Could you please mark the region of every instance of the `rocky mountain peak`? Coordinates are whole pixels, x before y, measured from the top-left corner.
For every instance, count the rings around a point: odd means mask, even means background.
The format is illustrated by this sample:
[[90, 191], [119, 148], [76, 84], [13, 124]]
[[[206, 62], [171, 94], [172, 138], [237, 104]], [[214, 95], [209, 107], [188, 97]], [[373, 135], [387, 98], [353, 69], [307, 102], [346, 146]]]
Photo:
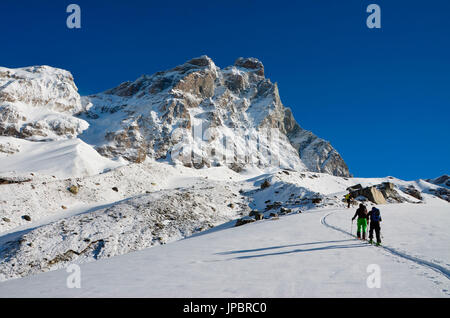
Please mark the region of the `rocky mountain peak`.
[[216, 68], [216, 67], [212, 59], [205, 55], [202, 55], [202, 56], [195, 58], [192, 59], [186, 62], [185, 64], [190, 64], [195, 65], [193, 66], [212, 68], [210, 69]]
[[264, 67], [261, 61], [260, 61], [256, 58], [246, 58], [240, 57], [235, 61], [234, 65], [238, 67], [244, 68], [255, 71], [257, 75], [262, 76], [264, 76]]
[[261, 167], [279, 165], [285, 168], [300, 170], [309, 170], [347, 176], [349, 175], [347, 166], [335, 149], [327, 142], [300, 127], [295, 120], [291, 111], [282, 104], [277, 86], [264, 76], [264, 65], [256, 58], [238, 58], [233, 65], [220, 69], [208, 56], [204, 55], [168, 70], [142, 76], [133, 82], [127, 82], [105, 92], [85, 97], [83, 103], [94, 105], [81, 117], [92, 125], [82, 136], [88, 143], [97, 145], [97, 150], [103, 155], [109, 157], [121, 156], [131, 161], [139, 162], [148, 157], [167, 160], [196, 168], [215, 165], [227, 165], [238, 170], [247, 165], [255, 165]]

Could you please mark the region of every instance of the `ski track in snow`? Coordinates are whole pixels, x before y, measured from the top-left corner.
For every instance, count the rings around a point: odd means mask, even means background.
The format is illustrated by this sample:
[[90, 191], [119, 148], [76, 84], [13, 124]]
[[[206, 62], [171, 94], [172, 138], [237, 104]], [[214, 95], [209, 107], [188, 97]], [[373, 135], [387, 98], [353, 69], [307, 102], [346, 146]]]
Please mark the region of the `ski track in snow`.
[[[450, 280], [450, 270], [439, 265], [419, 258], [397, 250], [391, 247], [381, 245], [379, 247], [395, 256], [411, 261], [418, 265], [428, 268]], [[325, 226], [334, 230], [341, 232], [350, 236], [355, 237], [350, 233], [340, 228], [327, 223], [326, 219], [329, 215], [337, 213], [339, 211], [333, 211], [326, 214], [321, 218], [320, 223]], [[445, 294], [450, 295], [449, 291], [444, 290]]]

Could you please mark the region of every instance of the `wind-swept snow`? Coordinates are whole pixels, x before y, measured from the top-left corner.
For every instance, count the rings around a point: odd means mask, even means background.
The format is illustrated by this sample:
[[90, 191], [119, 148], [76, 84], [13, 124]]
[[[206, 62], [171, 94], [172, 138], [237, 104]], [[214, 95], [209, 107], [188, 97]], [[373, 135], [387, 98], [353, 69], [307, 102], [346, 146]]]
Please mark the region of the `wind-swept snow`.
[[94, 148], [88, 145], [78, 138], [64, 140], [44, 142], [34, 142], [12, 137], [0, 136], [0, 144], [20, 150], [18, 152], [11, 154], [0, 152], [0, 175], [29, 175], [32, 173], [35, 175], [41, 175], [54, 176], [60, 179], [64, 178], [77, 177], [96, 175], [126, 164], [124, 161], [117, 160], [115, 161], [101, 156], [96, 152]]

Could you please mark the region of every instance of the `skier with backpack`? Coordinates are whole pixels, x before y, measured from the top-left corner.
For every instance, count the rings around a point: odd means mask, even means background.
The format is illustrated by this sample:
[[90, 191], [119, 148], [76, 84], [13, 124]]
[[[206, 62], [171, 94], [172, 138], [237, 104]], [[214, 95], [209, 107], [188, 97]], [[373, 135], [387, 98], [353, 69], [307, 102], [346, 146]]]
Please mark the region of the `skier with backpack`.
[[356, 211], [355, 215], [353, 216], [352, 221], [357, 217], [358, 217], [357, 222], [357, 235], [358, 239], [361, 239], [361, 232], [362, 234], [362, 239], [364, 240], [366, 239], [367, 223], [368, 214], [367, 213], [367, 209], [364, 204], [361, 203]]
[[375, 207], [373, 207], [371, 211], [368, 213], [368, 217], [370, 221], [369, 238], [369, 243], [372, 244], [373, 242], [373, 231], [375, 230], [377, 242], [376, 244], [377, 246], [381, 245], [381, 239], [380, 230], [381, 230], [380, 226], [380, 222], [382, 221], [381, 217], [380, 210]]

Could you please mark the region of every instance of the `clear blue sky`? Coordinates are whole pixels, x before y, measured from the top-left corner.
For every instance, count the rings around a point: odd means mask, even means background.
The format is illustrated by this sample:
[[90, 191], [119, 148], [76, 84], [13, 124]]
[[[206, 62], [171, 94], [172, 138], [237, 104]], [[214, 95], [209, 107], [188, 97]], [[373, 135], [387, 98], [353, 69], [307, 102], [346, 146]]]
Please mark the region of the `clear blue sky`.
[[[368, 177], [394, 176], [405, 179], [429, 178], [449, 173], [450, 153], [450, 0], [324, 0], [290, 1], [236, 0], [218, 1], [78, 1], [24, 1], [2, 0], [0, 4], [0, 66], [12, 67], [45, 64], [70, 70], [82, 95], [99, 92], [140, 76], [173, 67], [202, 54], [210, 56], [220, 68], [233, 64], [237, 57], [257, 57], [264, 63], [267, 77], [278, 83], [283, 104], [291, 108], [299, 124], [327, 140], [339, 151], [355, 176]], [[81, 30], [71, 30], [66, 27], [66, 8], [71, 2], [81, 6]], [[366, 28], [366, 6], [372, 3], [380, 4], [382, 28], [377, 30]]]

